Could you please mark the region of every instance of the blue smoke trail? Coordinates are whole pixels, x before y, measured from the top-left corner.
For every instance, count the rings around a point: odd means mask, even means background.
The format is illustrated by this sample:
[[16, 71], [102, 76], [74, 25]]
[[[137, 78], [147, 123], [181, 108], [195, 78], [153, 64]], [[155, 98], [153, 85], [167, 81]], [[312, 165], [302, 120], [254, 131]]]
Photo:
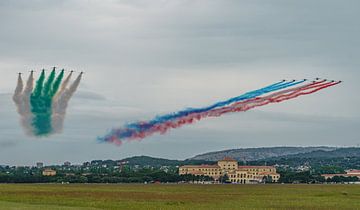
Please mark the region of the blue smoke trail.
[[152, 120], [148, 122], [144, 123], [132, 123], [125, 126], [129, 129], [129, 132], [123, 133], [124, 137], [131, 136], [134, 131], [137, 132], [145, 130], [150, 128], [156, 124], [161, 123], [168, 121], [173, 120], [180, 117], [186, 116], [190, 114], [204, 112], [220, 107], [228, 105], [232, 103], [257, 97], [264, 94], [282, 89], [299, 84], [304, 82], [306, 80], [302, 80], [298, 81], [284, 82], [286, 81], [278, 82], [273, 84], [257, 90], [251, 91], [239, 96], [223, 101], [214, 104], [207, 107], [201, 108], [189, 108], [185, 110], [165, 115], [161, 116], [157, 116]]

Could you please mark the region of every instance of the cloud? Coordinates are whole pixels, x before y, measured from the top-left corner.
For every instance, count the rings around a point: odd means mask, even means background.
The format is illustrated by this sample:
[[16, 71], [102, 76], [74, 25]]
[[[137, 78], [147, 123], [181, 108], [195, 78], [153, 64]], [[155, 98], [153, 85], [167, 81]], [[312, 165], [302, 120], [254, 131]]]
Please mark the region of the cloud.
[[75, 97], [80, 99], [89, 100], [98, 100], [96, 101], [106, 100], [105, 96], [103, 96], [97, 93], [88, 91], [79, 91], [76, 95]]
[[17, 144], [15, 142], [11, 141], [3, 141], [5, 142], [1, 141], [0, 142], [0, 149], [5, 149], [9, 147], [13, 147]]
[[[352, 0], [344, 2], [323, 0], [290, 2], [283, 0], [271, 2], [253, 0], [229, 1], [179, 0], [169, 1], [159, 0], [105, 1], [69, 0], [52, 1], [38, 0], [4, 1], [0, 1], [0, 92], [5, 94], [0, 94], [0, 138], [2, 142], [18, 142], [12, 147], [2, 150], [0, 158], [8, 162], [29, 164], [44, 159], [54, 163], [69, 154], [74, 162], [95, 158], [120, 158], [130, 155], [146, 154], [171, 158], [185, 158], [208, 151], [236, 147], [283, 145], [352, 145], [357, 144], [360, 98], [355, 96], [360, 89], [358, 65], [360, 65], [359, 54], [359, 1]], [[199, 107], [232, 97], [282, 79], [300, 79], [322, 77], [345, 80], [340, 86], [309, 96], [244, 113], [229, 115], [216, 119], [211, 119], [173, 131], [165, 136], [156, 135], [140, 143], [135, 142], [120, 148], [96, 143], [95, 138], [115, 126], [121, 126], [128, 122], [150, 119], [156, 115], [172, 112], [188, 107]], [[70, 102], [64, 134], [39, 141], [25, 137], [21, 131], [11, 97], [15, 85], [17, 73], [54, 67], [86, 71], [79, 91]]]

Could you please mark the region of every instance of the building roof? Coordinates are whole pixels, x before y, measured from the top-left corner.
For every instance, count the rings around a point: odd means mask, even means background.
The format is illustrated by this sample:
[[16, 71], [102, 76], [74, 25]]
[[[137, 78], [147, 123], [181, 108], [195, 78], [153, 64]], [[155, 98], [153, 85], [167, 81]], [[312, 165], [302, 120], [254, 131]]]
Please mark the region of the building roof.
[[44, 171], [48, 172], [52, 171], [51, 172], [56, 170], [50, 169], [44, 169]]
[[230, 162], [228, 161], [233, 162], [238, 162], [236, 160], [230, 157], [224, 157], [224, 159], [218, 161], [227, 161]]
[[360, 174], [360, 170], [352, 169], [348, 170], [346, 170], [346, 173], [349, 174]]
[[202, 164], [204, 165], [186, 165], [180, 167], [182, 168], [220, 168], [220, 166], [216, 165], [208, 165]]
[[273, 169], [276, 167], [272, 166], [252, 166], [246, 165], [244, 166], [238, 166], [239, 169], [253, 168], [266, 169]]
[[350, 175], [346, 174], [321, 174], [321, 176], [328, 177], [340, 176], [344, 176], [345, 177]]

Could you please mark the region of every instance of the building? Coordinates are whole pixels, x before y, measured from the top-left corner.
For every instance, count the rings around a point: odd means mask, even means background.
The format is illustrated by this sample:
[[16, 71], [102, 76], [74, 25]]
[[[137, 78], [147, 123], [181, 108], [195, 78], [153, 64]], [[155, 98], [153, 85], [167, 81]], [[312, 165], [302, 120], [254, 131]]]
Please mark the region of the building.
[[43, 168], [44, 167], [44, 163], [40, 162], [37, 162], [36, 165], [37, 168]]
[[360, 170], [352, 169], [348, 170], [345, 171], [347, 175], [352, 176], [356, 176], [360, 178]]
[[213, 177], [215, 179], [213, 180], [218, 180], [222, 175], [222, 171], [220, 166], [218, 165], [184, 165], [186, 166], [181, 166], [179, 169], [179, 174], [182, 175], [189, 174], [196, 175], [200, 176], [200, 175]]
[[255, 182], [262, 182], [262, 181], [264, 178], [265, 177], [272, 182], [278, 182], [280, 176], [281, 175], [276, 172], [276, 168], [273, 166], [239, 166], [237, 172], [239, 175], [240, 171], [243, 175], [245, 171], [248, 179], [242, 181], [248, 181], [248, 183]]
[[322, 176], [326, 179], [330, 178], [330, 179], [336, 176], [349, 177], [355, 177], [355, 176], [359, 178], [360, 180], [360, 170], [350, 169], [351, 170], [347, 170], [346, 169], [345, 174], [324, 174], [320, 175]]
[[179, 167], [179, 174], [181, 175], [190, 174], [198, 176], [203, 175], [212, 177], [217, 182], [221, 176], [227, 175], [230, 182], [242, 184], [257, 183], [263, 182], [264, 178], [273, 182], [278, 182], [280, 175], [276, 172], [276, 168], [273, 166], [239, 166], [237, 161], [231, 158], [226, 157], [222, 160], [218, 161], [217, 165], [186, 165]]
[[55, 176], [56, 175], [56, 171], [51, 169], [44, 169], [42, 173], [43, 176]]
[[230, 172], [234, 171], [238, 169], [238, 162], [234, 159], [226, 157], [222, 160], [218, 161], [218, 165], [224, 173], [225, 172]]

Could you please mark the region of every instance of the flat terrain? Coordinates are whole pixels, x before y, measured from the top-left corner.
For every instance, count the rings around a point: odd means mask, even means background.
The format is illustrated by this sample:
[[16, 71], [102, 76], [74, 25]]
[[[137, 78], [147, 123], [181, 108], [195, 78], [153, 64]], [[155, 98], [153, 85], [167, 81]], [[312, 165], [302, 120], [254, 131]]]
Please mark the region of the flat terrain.
[[71, 209], [300, 209], [360, 209], [360, 185], [174, 185], [121, 185], [100, 185], [94, 184], [72, 185], [42, 184], [2, 184], [0, 187], [0, 209]]

